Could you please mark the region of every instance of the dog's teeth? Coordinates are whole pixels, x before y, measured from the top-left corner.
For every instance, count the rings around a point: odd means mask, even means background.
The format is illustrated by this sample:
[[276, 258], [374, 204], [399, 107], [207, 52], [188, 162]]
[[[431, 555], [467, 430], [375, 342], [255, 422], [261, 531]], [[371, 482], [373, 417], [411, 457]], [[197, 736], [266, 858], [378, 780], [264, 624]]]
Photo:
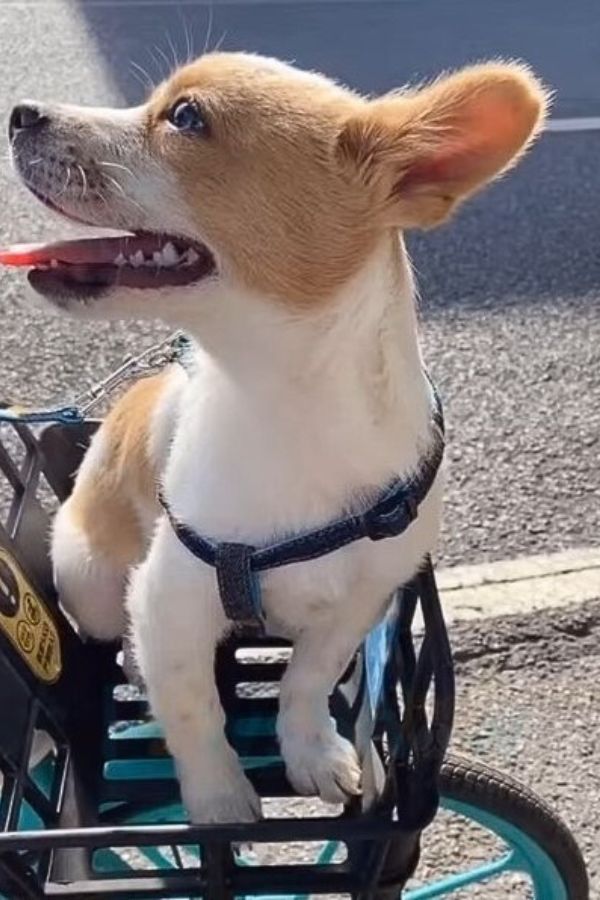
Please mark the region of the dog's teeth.
[[145, 259], [143, 252], [139, 249], [136, 253], [129, 257], [129, 262], [133, 268], [137, 268], [144, 265]]
[[162, 267], [164, 263], [163, 256], [161, 251], [154, 251], [152, 259], [152, 264], [158, 267]]
[[189, 248], [185, 255], [185, 259], [186, 265], [192, 265], [199, 260], [199, 256], [197, 252], [193, 248]]
[[160, 254], [162, 260], [162, 264], [168, 267], [176, 265], [179, 261], [179, 255], [171, 242], [164, 245]]
[[58, 269], [58, 261], [55, 259], [51, 259], [50, 264], [50, 268], [56, 269], [57, 267]]
[[119, 253], [117, 257], [114, 260], [114, 265], [118, 266], [122, 266], [126, 264], [127, 260], [123, 253]]

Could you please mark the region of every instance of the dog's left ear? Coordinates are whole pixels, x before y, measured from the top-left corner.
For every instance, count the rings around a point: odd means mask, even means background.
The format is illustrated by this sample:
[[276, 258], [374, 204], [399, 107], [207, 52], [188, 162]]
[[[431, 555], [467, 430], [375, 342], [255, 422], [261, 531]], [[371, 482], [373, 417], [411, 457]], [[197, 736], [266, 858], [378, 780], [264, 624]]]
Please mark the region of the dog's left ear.
[[402, 227], [431, 227], [445, 220], [457, 204], [514, 164], [540, 131], [549, 101], [548, 92], [526, 67], [516, 63], [492, 63], [473, 66], [439, 79], [430, 85], [411, 92], [393, 94], [368, 102], [343, 125], [337, 141], [337, 156], [353, 180], [357, 179], [372, 192], [371, 199], [387, 224]]

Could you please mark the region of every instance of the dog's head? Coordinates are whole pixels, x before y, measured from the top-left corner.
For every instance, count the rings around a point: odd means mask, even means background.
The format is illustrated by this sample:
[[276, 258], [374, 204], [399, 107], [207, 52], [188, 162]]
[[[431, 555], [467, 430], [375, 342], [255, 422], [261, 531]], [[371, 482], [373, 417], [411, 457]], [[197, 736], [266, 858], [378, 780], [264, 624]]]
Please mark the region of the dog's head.
[[35, 289], [54, 304], [87, 315], [159, 316], [184, 323], [205, 304], [224, 303], [229, 295], [244, 292], [305, 308], [331, 297], [361, 267], [385, 234], [397, 228], [428, 227], [441, 223], [461, 201], [508, 168], [520, 156], [540, 129], [546, 106], [545, 90], [524, 66], [496, 63], [473, 66], [418, 89], [371, 99], [361, 97], [322, 76], [301, 71], [274, 60], [243, 54], [210, 54], [179, 70], [155, 91], [144, 106], [126, 110], [97, 109], [24, 103], [14, 108], [9, 126], [13, 162], [25, 185], [46, 205], [78, 223], [125, 231], [124, 237], [90, 239], [16, 251], [32, 267], [29, 277]]

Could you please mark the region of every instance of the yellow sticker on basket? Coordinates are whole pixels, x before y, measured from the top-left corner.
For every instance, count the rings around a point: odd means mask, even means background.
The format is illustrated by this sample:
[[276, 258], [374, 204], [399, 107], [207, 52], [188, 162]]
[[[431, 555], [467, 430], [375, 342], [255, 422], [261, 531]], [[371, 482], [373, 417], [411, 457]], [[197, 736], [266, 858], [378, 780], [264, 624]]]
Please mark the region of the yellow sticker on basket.
[[0, 547], [0, 629], [8, 638], [19, 655], [38, 678], [47, 683], [54, 683], [61, 674], [62, 668], [60, 641], [56, 626], [45, 604], [37, 594], [16, 561], [5, 549]]

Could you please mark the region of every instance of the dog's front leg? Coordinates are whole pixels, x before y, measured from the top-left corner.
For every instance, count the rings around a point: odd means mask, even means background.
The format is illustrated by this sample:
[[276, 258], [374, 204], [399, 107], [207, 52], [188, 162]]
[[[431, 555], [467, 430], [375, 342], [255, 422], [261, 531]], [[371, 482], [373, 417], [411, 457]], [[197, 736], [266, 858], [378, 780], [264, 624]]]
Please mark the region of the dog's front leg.
[[277, 728], [281, 749], [289, 779], [299, 793], [310, 795], [318, 794], [325, 802], [342, 803], [360, 792], [361, 772], [356, 752], [351, 743], [339, 735], [329, 713], [328, 697], [372, 623], [372, 617], [366, 618], [360, 614], [360, 621], [350, 621], [336, 610], [326, 621], [321, 619], [303, 631], [295, 642], [292, 657], [281, 683], [280, 706]]
[[138, 664], [146, 685], [152, 710], [164, 729], [167, 744], [175, 760], [184, 804], [192, 821], [197, 823], [250, 821], [260, 816], [260, 801], [243, 772], [237, 756], [225, 738], [224, 716], [215, 682], [214, 659], [216, 645], [225, 633], [227, 625], [216, 590], [215, 574], [181, 547], [165, 523], [159, 526], [146, 561], [133, 573], [128, 596], [128, 603]]

